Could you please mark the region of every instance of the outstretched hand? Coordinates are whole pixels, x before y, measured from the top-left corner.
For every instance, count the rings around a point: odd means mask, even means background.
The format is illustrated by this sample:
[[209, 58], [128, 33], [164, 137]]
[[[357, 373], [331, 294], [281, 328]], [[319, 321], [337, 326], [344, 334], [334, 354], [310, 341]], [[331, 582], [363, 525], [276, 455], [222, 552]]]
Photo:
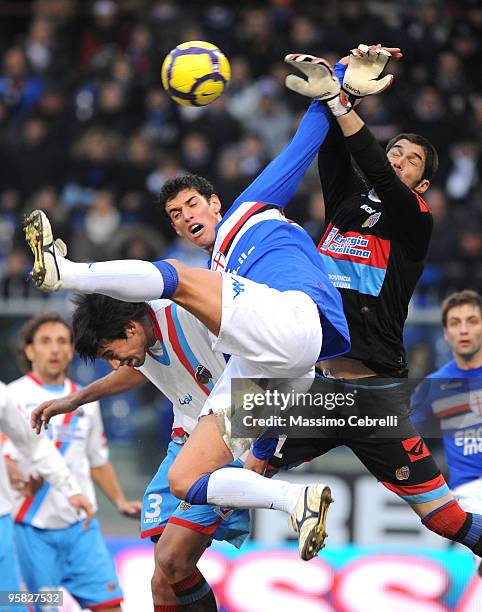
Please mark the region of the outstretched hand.
[[329, 62], [323, 58], [317, 57], [311, 55], [295, 53], [291, 54], [285, 56], [284, 61], [301, 72], [306, 78], [291, 74], [286, 77], [285, 82], [286, 87], [302, 95], [320, 100], [328, 100], [337, 96], [340, 91], [340, 84], [338, 80], [335, 76]]
[[142, 502], [137, 500], [131, 501], [127, 500], [123, 500], [117, 504], [117, 508], [121, 514], [129, 518], [136, 519], [140, 519], [141, 515], [142, 507]]
[[[378, 44], [366, 45], [370, 51], [375, 51], [378, 49], [388, 52], [393, 60], [397, 61], [403, 58], [403, 54], [400, 48], [396, 47], [388, 47], [382, 46], [379, 42]], [[353, 53], [359, 50], [358, 48], [350, 51], [350, 54], [341, 58], [338, 62], [339, 63], [347, 65], [352, 54]]]
[[78, 405], [74, 403], [67, 397], [58, 399], [50, 400], [42, 403], [31, 412], [30, 419], [32, 428], [35, 429], [37, 434], [41, 433], [42, 425], [47, 430], [50, 419], [54, 416], [71, 412], [77, 409]]

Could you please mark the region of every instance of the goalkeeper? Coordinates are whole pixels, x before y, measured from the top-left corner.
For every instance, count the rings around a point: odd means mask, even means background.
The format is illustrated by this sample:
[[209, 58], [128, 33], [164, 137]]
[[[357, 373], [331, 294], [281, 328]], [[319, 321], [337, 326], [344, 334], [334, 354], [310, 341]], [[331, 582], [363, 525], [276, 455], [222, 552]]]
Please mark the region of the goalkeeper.
[[[273, 458], [270, 463], [277, 468], [310, 457], [318, 456], [340, 445], [348, 445], [362, 462], [383, 485], [409, 503], [427, 528], [442, 536], [466, 545], [478, 555], [482, 555], [482, 516], [463, 511], [452, 496], [430, 452], [410, 421], [408, 386], [403, 380], [408, 374], [402, 335], [410, 299], [423, 269], [432, 229], [432, 216], [422, 197], [438, 165], [437, 154], [433, 146], [423, 137], [415, 134], [400, 134], [390, 141], [385, 153], [353, 108], [359, 98], [383, 91], [391, 84], [393, 76], [379, 78], [392, 54], [378, 46], [361, 45], [351, 52], [347, 67], [338, 63], [335, 67], [336, 78], [324, 60], [304, 55], [288, 56], [287, 61], [301, 70], [308, 80], [291, 74], [285, 82], [289, 88], [309, 97], [325, 100], [333, 116], [331, 128], [319, 151], [319, 172], [325, 200], [326, 228], [318, 247], [331, 281], [340, 290], [351, 339], [351, 350], [344, 355], [319, 362], [320, 378], [341, 393], [357, 392], [357, 408], [362, 415], [381, 418], [394, 415], [399, 421], [394, 434], [380, 428], [362, 433], [361, 429], [347, 427], [328, 430], [322, 438], [301, 441], [288, 438], [281, 450], [282, 458]], [[245, 464], [256, 471], [264, 469], [266, 463], [251, 456]], [[354, 159], [363, 176], [352, 165]], [[254, 455], [264, 456], [254, 447]]]

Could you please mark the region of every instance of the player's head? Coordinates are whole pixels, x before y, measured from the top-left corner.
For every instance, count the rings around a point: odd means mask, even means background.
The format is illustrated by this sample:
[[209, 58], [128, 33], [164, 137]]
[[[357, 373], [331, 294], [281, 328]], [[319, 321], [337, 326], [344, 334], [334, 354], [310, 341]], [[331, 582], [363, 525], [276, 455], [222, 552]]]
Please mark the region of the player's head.
[[402, 133], [390, 140], [386, 147], [387, 157], [390, 163], [402, 182], [409, 187], [421, 195], [427, 190], [434, 175], [438, 168], [438, 155], [436, 149], [428, 140], [418, 134]]
[[221, 203], [218, 196], [214, 192], [214, 188], [212, 184], [202, 177], [195, 175], [185, 175], [168, 180], [163, 186], [160, 192], [160, 203], [170, 221], [172, 226], [178, 235], [187, 239], [194, 244], [206, 250], [211, 251], [215, 240], [215, 229], [217, 224], [221, 219]]
[[48, 384], [57, 379], [63, 378], [67, 372], [73, 357], [73, 337], [72, 330], [59, 314], [55, 312], [46, 312], [28, 320], [21, 331], [21, 342], [19, 354], [19, 365], [24, 373], [31, 370], [43, 383]]
[[73, 300], [76, 306], [73, 316], [73, 325], [75, 349], [83, 359], [93, 361], [97, 358], [105, 359], [115, 369], [123, 365], [138, 367], [144, 363], [147, 349], [151, 342], [148, 331], [150, 329], [148, 309], [146, 303], [138, 303], [124, 302], [99, 294], [73, 296]]
[[453, 293], [446, 298], [442, 304], [442, 319], [445, 338], [449, 344], [456, 359], [469, 360], [480, 358], [480, 365], [482, 365], [482, 298], [477, 292], [470, 290], [465, 290], [460, 292]]

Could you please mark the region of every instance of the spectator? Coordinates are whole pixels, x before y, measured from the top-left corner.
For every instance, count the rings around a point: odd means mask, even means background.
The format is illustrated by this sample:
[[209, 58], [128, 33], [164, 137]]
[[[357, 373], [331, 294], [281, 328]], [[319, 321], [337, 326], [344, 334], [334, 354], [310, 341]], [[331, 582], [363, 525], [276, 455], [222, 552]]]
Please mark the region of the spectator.
[[79, 261], [90, 261], [97, 257], [100, 261], [115, 258], [115, 250], [113, 243], [121, 224], [121, 216], [115, 205], [115, 197], [113, 191], [104, 189], [95, 193], [92, 205], [85, 215], [82, 225], [78, 228], [72, 241], [72, 257]]
[[11, 47], [5, 54], [3, 60], [3, 73], [0, 77], [0, 97], [4, 102], [12, 115], [17, 120], [23, 117], [35, 106], [41, 95], [44, 87], [44, 83], [40, 77], [31, 74], [24, 51], [19, 47]]

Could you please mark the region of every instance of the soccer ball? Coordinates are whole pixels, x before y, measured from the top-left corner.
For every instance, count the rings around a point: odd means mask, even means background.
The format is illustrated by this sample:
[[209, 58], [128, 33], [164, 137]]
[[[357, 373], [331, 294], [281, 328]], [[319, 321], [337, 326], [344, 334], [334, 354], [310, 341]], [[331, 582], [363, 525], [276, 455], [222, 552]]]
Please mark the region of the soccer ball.
[[213, 44], [202, 41], [191, 41], [180, 44], [169, 53], [162, 64], [161, 73], [163, 87], [174, 101], [181, 104], [198, 107], [208, 105], [219, 97], [223, 92], [225, 87], [231, 76], [231, 71], [229, 62], [223, 53]]

